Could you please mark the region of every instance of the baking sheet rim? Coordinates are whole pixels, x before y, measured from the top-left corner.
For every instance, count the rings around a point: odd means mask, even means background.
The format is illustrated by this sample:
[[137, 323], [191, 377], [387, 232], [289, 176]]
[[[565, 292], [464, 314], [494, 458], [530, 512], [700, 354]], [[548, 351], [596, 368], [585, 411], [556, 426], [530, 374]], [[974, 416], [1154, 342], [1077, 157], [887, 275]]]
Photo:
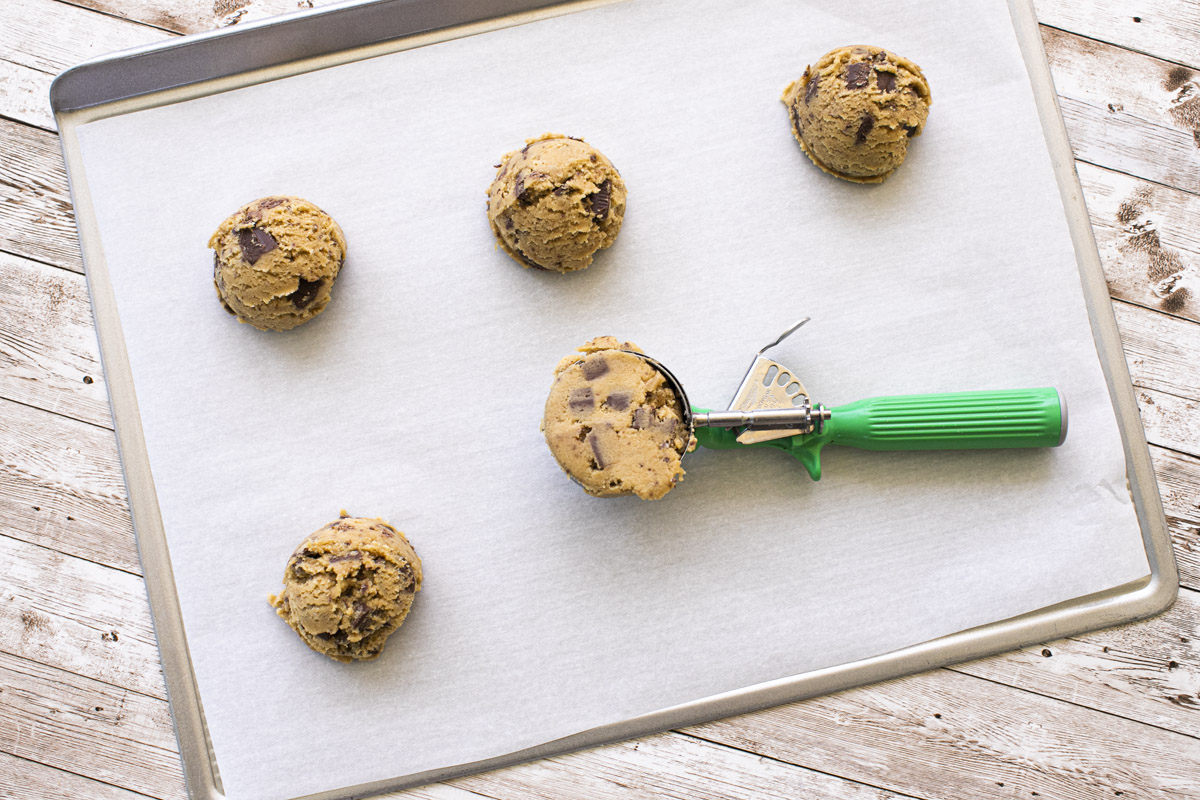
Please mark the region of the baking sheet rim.
[[[905, 675], [1152, 616], [1170, 608], [1178, 592], [1178, 579], [1171, 542], [1103, 271], [1030, 0], [1007, 0], [1034, 94], [1066, 213], [1093, 333], [1122, 436], [1129, 483], [1151, 572], [1147, 578], [1109, 590], [867, 659], [797, 675], [676, 706], [486, 760], [306, 796], [305, 800], [324, 800], [396, 790], [738, 714]], [[251, 80], [249, 71], [208, 78], [222, 81], [220, 88], [199, 93], [196, 84], [166, 85], [140, 95], [96, 98], [96, 103], [67, 104], [65, 97], [113, 90], [102, 80], [89, 88], [88, 77], [150, 57], [194, 56], [200, 49], [232, 43], [235, 36], [269, 40], [289, 24], [312, 34], [329, 14], [386, 16], [386, 11], [423, 5], [421, 0], [362, 0], [219, 33], [208, 33], [95, 59], [63, 73], [52, 88], [52, 105], [60, 132], [127, 491], [189, 795], [194, 800], [223, 799], [217, 767], [205, 729], [144, 439], [119, 317], [106, 268], [76, 136], [76, 127], [94, 119], [176, 100], [182, 94], [212, 93], [259, 82], [268, 69], [272, 78], [328, 66], [330, 60], [355, 60], [450, 37], [427, 28], [414, 31], [389, 30], [387, 42], [360, 42], [353, 58], [345, 58], [351, 47], [321, 52], [321, 40], [314, 38], [305, 57], [258, 65]], [[469, 26], [503, 27], [547, 13], [564, 13], [601, 4], [597, 2], [543, 4], [508, 0], [506, 11], [496, 15], [497, 3], [474, 5], [468, 0], [452, 8], [469, 16], [446, 20], [440, 30]], [[64, 79], [72, 84], [70, 92], [61, 92]]]

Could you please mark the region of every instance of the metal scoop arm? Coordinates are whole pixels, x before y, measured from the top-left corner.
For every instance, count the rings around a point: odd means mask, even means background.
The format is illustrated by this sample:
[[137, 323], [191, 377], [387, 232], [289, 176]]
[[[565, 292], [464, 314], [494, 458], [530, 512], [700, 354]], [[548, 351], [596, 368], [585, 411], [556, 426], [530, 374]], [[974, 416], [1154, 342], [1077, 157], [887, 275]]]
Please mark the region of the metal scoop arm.
[[[1066, 406], [1059, 391], [1051, 388], [911, 395], [869, 398], [831, 409], [830, 416], [819, 431], [751, 444], [738, 443], [736, 429], [697, 426], [694, 433], [699, 444], [710, 449], [731, 449], [739, 447], [776, 447], [796, 457], [815, 481], [821, 479], [820, 452], [827, 443], [878, 451], [1058, 447], [1065, 439], [1067, 428]], [[703, 409], [693, 409], [693, 415], [710, 413]]]

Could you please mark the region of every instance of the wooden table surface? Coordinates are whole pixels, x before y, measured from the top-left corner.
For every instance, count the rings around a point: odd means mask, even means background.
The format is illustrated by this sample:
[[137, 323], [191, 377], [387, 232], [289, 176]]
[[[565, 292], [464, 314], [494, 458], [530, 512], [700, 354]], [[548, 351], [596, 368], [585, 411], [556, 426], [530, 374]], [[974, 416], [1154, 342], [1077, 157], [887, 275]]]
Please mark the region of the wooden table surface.
[[[886, 798], [1200, 798], [1200, 340], [1200, 47], [1200, 0], [1036, 0], [1037, 12], [1136, 390], [1180, 569], [1181, 592], [1173, 609], [1155, 619], [818, 699], [418, 789], [398, 796], [417, 798], [781, 798], [879, 800]], [[126, 0], [0, 0], [0, 798], [35, 800], [119, 800], [186, 796], [125, 495], [62, 160], [46, 93], [54, 74], [88, 57], [312, 4], [304, 0]]]

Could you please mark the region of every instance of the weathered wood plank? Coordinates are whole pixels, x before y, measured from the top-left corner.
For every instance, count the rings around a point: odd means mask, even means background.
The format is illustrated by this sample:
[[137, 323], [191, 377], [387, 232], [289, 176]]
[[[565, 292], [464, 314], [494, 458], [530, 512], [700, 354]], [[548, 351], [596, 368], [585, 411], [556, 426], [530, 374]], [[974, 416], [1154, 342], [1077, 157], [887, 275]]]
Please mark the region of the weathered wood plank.
[[52, 77], [46, 73], [7, 61], [0, 57], [0, 85], [3, 89], [0, 93], [0, 116], [51, 131], [55, 130], [55, 125], [50, 109], [48, 95]]
[[182, 772], [166, 701], [104, 684], [22, 658], [0, 652], [0, 751], [62, 769], [154, 797], [172, 800], [185, 797]]
[[833, 775], [796, 767], [676, 734], [666, 734], [573, 753], [453, 781], [451, 785], [475, 791], [498, 800], [560, 800], [564, 798], [587, 798], [591, 800], [657, 800], [661, 798], [687, 798], [691, 800], [760, 800], [764, 798], [803, 798], [807, 800], [888, 800], [901, 797], [912, 797], [841, 779]]
[[1075, 158], [1190, 191], [1200, 191], [1200, 100], [1195, 73], [1179, 65], [1050, 28], [1042, 28], [1043, 40]]
[[0, 647], [0, 651], [153, 697], [165, 698], [165, 689], [144, 586], [140, 577], [0, 535]]
[[1150, 182], [1079, 161], [1077, 168], [1111, 295], [1123, 300], [1178, 316], [1200, 321], [1200, 196]]
[[140, 575], [140, 570], [114, 434], [107, 430], [5, 400], [0, 400], [0, 532], [7, 536]]
[[1152, 446], [1150, 451], [1171, 534], [1182, 586], [1200, 591], [1200, 459]]
[[217, 0], [189, 3], [183, 3], [178, 0], [71, 0], [75, 5], [180, 33], [194, 33], [302, 9], [329, 4], [337, 0]]
[[1052, 797], [1058, 800], [1093, 800], [1123, 795], [1144, 800], [1194, 798], [1200, 771], [1200, 740], [948, 670], [941, 670], [701, 726], [688, 731], [716, 742], [898, 792], [909, 792], [930, 799]]
[[35, 760], [25, 760], [0, 751], [0, 796], [6, 800], [144, 800], [147, 796], [44, 765]]
[[1143, 424], [1147, 434], [1147, 439], [1155, 444], [1195, 456], [1200, 456], [1200, 413], [1200, 401], [1180, 397], [1148, 389], [1138, 389], [1136, 393]]
[[173, 38], [173, 34], [139, 23], [78, 7], [59, 0], [4, 0], [4, 25], [0, 27], [0, 59], [52, 75], [88, 59], [123, 49]]
[[1184, 589], [1175, 605], [1166, 613], [1145, 622], [1133, 623], [1073, 638], [1051, 642], [953, 667], [957, 671], [1111, 714], [1200, 738], [1200, 593]]
[[0, 250], [80, 272], [83, 268], [63, 161], [57, 135], [9, 120], [0, 119]]
[[1200, 8], [1196, 4], [1174, 0], [1139, 0], [1135, 4], [1122, 0], [1089, 0], [1084, 4], [1074, 0], [1035, 0], [1036, 17], [1042, 23], [1112, 44], [1200, 68]]
[[112, 424], [86, 284], [83, 276], [0, 252], [0, 398], [13, 400], [107, 428]]
[[1200, 325], [1194, 322], [1148, 311], [1140, 307], [1117, 301], [1113, 306], [1133, 384], [1138, 387], [1173, 394], [1183, 398], [1196, 399], [1200, 396]]

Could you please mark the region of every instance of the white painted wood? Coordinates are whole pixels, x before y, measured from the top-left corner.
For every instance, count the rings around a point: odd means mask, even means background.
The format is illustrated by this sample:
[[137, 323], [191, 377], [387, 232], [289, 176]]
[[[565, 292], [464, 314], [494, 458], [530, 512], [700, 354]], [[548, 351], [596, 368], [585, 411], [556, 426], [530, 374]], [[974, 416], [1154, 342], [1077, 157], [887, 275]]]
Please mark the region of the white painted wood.
[[0, 751], [120, 786], [163, 800], [185, 797], [183, 777], [166, 702], [0, 652]]
[[83, 276], [0, 252], [0, 397], [47, 410], [107, 428], [112, 425], [103, 371], [101, 367], [86, 283]]
[[1034, 0], [1037, 18], [1042, 23], [1133, 50], [1153, 54], [1159, 57], [1200, 68], [1200, 8], [1196, 4], [1177, 0], [1087, 0]]
[[1111, 295], [1116, 298], [1174, 315], [1200, 321], [1200, 196], [1081, 162], [1077, 167]]
[[1171, 534], [1182, 586], [1200, 590], [1200, 459], [1160, 448], [1151, 447], [1151, 455]]
[[0, 751], [0, 796], [6, 800], [144, 800], [147, 796], [114, 785], [101, 782], [66, 771], [44, 765], [35, 760], [22, 759]]
[[0, 118], [0, 250], [80, 272], [83, 268], [61, 151], [55, 134], [5, 119]]
[[138, 575], [140, 569], [113, 432], [6, 400], [0, 400], [0, 534], [51, 550], [72, 555]]
[[1114, 310], [1134, 385], [1191, 399], [1200, 397], [1200, 325], [1192, 321], [1149, 312], [1144, 309], [1122, 302], [1114, 302]]
[[165, 690], [143, 582], [140, 577], [0, 535], [0, 651], [115, 686], [158, 698], [165, 698]]
[[1200, 740], [947, 670], [940, 670], [697, 727], [693, 732], [706, 739], [898, 792], [909, 792], [931, 800], [1041, 796], [1058, 800], [1093, 800], [1125, 796], [1148, 800], [1195, 798], [1200, 772]]
[[1043, 39], [1075, 158], [1193, 192], [1200, 184], [1200, 102], [1195, 95], [1200, 86], [1194, 74], [1179, 65], [1049, 28], [1043, 28]]

